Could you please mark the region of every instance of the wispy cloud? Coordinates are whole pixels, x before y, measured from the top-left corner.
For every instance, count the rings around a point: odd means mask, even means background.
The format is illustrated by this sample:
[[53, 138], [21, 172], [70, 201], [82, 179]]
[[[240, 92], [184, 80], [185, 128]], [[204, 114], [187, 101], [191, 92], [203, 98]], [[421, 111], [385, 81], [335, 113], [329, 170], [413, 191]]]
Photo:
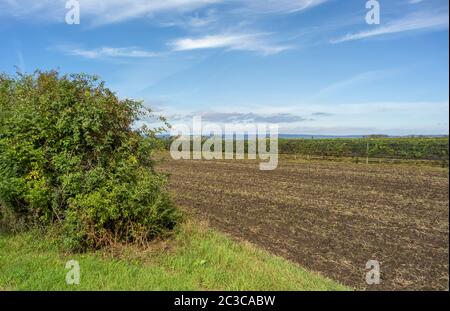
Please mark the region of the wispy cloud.
[[162, 54], [149, 51], [143, 50], [137, 47], [104, 47], [93, 49], [72, 48], [64, 47], [60, 47], [59, 49], [70, 55], [79, 56], [92, 59], [105, 58], [147, 58], [159, 56]]
[[334, 115], [333, 113], [321, 112], [316, 112], [312, 113], [312, 116], [319, 117], [329, 117]]
[[297, 115], [289, 113], [263, 114], [259, 113], [233, 112], [226, 112], [209, 111], [205, 112], [199, 112], [191, 114], [183, 118], [189, 119], [195, 116], [201, 116], [203, 121], [209, 122], [228, 123], [244, 123], [248, 122], [263, 123], [289, 123], [302, 122], [308, 119], [307, 118]]
[[225, 34], [211, 35], [195, 38], [183, 38], [177, 39], [169, 43], [173, 50], [178, 51], [183, 51], [201, 49], [225, 48], [232, 50], [242, 50], [259, 52], [263, 54], [276, 54], [291, 48], [291, 46], [283, 45], [278, 45], [271, 43], [268, 39], [270, 33], [255, 33], [251, 34]]
[[189, 17], [187, 22], [188, 26], [193, 27], [204, 27], [218, 20], [217, 13], [217, 11], [213, 9], [209, 9], [203, 16], [198, 13], [191, 17]]
[[395, 70], [374, 70], [372, 71], [368, 71], [356, 74], [352, 76], [333, 83], [323, 88], [316, 93], [312, 98], [316, 98], [325, 95], [347, 88], [354, 86], [355, 84], [372, 81], [376, 79], [385, 77], [390, 74], [394, 73]]
[[86, 13], [95, 17], [96, 17], [95, 25], [109, 24], [145, 17], [150, 17], [153, 15], [166, 12], [188, 12], [222, 2], [221, 0], [171, 0], [159, 1], [137, 0], [113, 0], [103, 1], [102, 6], [98, 6], [98, 1], [92, 0], [85, 0], [86, 4], [83, 8], [88, 12]]
[[248, 10], [259, 13], [293, 13], [301, 11], [317, 6], [321, 4], [330, 1], [328, 0], [240, 0], [236, 1], [236, 2], [240, 2], [243, 7]]
[[[102, 25], [120, 22], [138, 18], [147, 17], [166, 12], [181, 13], [191, 12], [198, 9], [209, 8], [218, 4], [232, 4], [228, 6], [222, 8], [234, 12], [271, 13], [289, 13], [304, 10], [318, 5], [329, 0], [231, 0], [229, 1], [221, 0], [116, 0], [79, 0], [81, 9], [83, 16], [90, 18], [94, 25]], [[23, 16], [32, 16], [36, 18], [43, 18], [51, 20], [63, 20], [66, 12], [65, 5], [67, 0], [2, 0], [0, 3], [0, 14], [6, 14], [18, 17]], [[192, 20], [195, 27], [209, 21], [205, 19]]]
[[339, 38], [331, 40], [331, 43], [340, 43], [344, 42], [364, 39], [377, 36], [417, 30], [430, 30], [448, 28], [448, 22], [449, 18], [448, 13], [435, 15], [427, 14], [417, 14], [408, 16], [408, 17], [391, 22], [384, 26], [380, 26], [374, 29], [355, 33], [351, 33]]
[[[381, 102], [373, 101], [347, 103], [349, 102], [338, 102], [319, 104], [312, 102], [299, 103], [286, 106], [278, 105], [263, 106], [259, 104], [254, 106], [232, 104], [216, 110], [192, 110], [186, 107], [177, 107], [169, 106], [161, 107], [161, 114], [166, 116], [171, 124], [183, 123], [190, 124], [193, 116], [202, 116], [202, 120], [206, 123], [211, 122], [221, 124], [270, 123], [279, 123], [281, 133], [325, 134], [329, 135], [372, 134], [382, 133], [395, 135], [400, 134], [443, 134], [448, 133], [448, 113], [449, 105], [447, 101], [426, 101], [422, 102], [396, 101]], [[381, 123], [379, 118], [383, 118], [385, 122]]]
[[[98, 25], [108, 24], [120, 22], [132, 19], [145, 17], [154, 14], [170, 11], [177, 12], [186, 12], [201, 8], [209, 5], [222, 2], [222, 0], [168, 0], [160, 1], [138, 0], [79, 0], [82, 17], [91, 18], [93, 24]], [[7, 0], [0, 2], [0, 13], [16, 16], [32, 16], [36, 18], [42, 18], [54, 20], [64, 20], [66, 10], [65, 8], [66, 0]]]

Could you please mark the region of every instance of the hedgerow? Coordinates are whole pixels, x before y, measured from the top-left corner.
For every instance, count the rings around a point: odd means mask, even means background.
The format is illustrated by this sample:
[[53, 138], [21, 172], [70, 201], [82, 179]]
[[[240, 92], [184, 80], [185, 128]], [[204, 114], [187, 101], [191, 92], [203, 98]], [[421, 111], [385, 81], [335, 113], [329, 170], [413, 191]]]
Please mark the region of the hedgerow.
[[152, 112], [144, 108], [141, 102], [126, 99], [121, 100], [96, 77], [84, 74], [62, 75], [55, 71], [43, 72], [38, 71], [33, 74], [18, 74], [14, 76], [0, 75], [0, 218], [11, 220], [46, 229], [52, 227], [62, 228], [61, 242], [73, 250], [83, 250], [101, 247], [112, 242], [137, 242], [146, 241], [171, 230], [180, 218], [179, 213], [171, 202], [165, 188], [165, 177], [154, 172], [152, 157], [159, 145], [156, 135], [162, 128], [150, 129], [146, 127], [132, 128], [137, 122]]
[[[364, 138], [324, 138], [315, 139], [293, 138], [279, 138], [278, 143], [279, 153], [289, 155], [300, 155], [338, 157], [362, 157], [396, 159], [421, 160], [438, 160], [448, 164], [449, 152], [449, 137], [366, 137]], [[170, 150], [170, 146], [176, 137], [163, 137], [162, 140], [166, 150]], [[245, 141], [245, 152], [247, 152], [248, 146], [247, 141]], [[202, 145], [207, 139], [207, 137], [202, 137]], [[190, 150], [194, 147], [191, 143]]]
[[449, 141], [448, 137], [403, 137], [371, 138], [366, 138], [309, 139], [279, 139], [279, 149], [281, 154], [295, 154], [321, 156], [350, 157], [363, 157], [404, 159], [427, 160], [448, 160], [449, 152]]

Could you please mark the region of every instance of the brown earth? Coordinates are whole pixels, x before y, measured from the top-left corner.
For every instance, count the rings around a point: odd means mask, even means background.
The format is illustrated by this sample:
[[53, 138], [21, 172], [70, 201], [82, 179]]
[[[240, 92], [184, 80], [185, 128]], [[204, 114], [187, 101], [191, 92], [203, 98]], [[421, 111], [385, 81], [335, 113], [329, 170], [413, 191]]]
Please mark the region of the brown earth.
[[[245, 239], [271, 252], [296, 262], [302, 266], [357, 289], [376, 290], [448, 290], [449, 266], [449, 214], [448, 169], [399, 165], [369, 165], [349, 163], [310, 161], [283, 161], [275, 171], [260, 171], [256, 163], [249, 161], [172, 161], [159, 164], [159, 169], [171, 173], [170, 188], [179, 206], [209, 221], [211, 225], [239, 239]], [[379, 260], [381, 268], [381, 285], [366, 285], [366, 262], [372, 259]]]

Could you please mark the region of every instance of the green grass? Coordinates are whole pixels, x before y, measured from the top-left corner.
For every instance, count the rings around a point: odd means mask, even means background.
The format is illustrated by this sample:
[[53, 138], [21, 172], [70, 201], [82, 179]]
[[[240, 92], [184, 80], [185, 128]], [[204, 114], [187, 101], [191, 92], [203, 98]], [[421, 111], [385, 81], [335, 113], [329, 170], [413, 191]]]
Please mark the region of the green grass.
[[[146, 249], [128, 246], [84, 254], [68, 254], [61, 252], [51, 240], [32, 233], [25, 233], [14, 235], [0, 235], [0, 289], [5, 290], [346, 290], [347, 288], [318, 274], [307, 271], [290, 262], [258, 249], [246, 243], [234, 241], [217, 232], [210, 230], [201, 224], [188, 222], [181, 227], [172, 239], [158, 242]], [[79, 285], [66, 285], [65, 280], [66, 271], [65, 263], [72, 259], [79, 261], [81, 270], [81, 281]]]

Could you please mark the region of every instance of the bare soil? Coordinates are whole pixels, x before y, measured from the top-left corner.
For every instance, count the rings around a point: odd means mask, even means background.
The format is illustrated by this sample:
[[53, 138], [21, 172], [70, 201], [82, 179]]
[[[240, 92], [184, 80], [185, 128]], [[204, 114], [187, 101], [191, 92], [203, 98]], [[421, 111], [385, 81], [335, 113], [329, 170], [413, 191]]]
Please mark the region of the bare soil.
[[[282, 161], [275, 171], [259, 171], [257, 163], [250, 161], [170, 161], [159, 164], [159, 169], [170, 173], [170, 189], [178, 205], [200, 217], [209, 221], [212, 226], [239, 239], [243, 239], [295, 262], [302, 266], [357, 289], [374, 290], [448, 290], [449, 266], [449, 210], [448, 169], [422, 166], [382, 164], [365, 165], [352, 163], [309, 161]], [[379, 261], [381, 266], [381, 285], [366, 285], [366, 262], [373, 259]]]

